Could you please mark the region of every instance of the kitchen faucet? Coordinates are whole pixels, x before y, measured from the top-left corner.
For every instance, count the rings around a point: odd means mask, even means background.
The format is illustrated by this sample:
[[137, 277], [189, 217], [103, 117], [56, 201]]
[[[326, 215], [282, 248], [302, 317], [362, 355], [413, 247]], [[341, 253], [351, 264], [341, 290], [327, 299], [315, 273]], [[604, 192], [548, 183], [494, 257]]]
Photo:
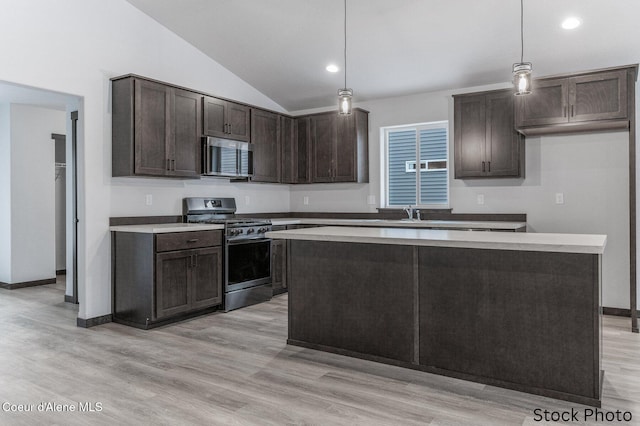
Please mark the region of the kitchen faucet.
[[403, 209], [408, 215], [408, 219], [413, 221], [414, 217], [414, 210], [417, 220], [420, 221], [421, 219], [420, 214], [420, 210], [418, 209], [414, 209], [414, 207], [413, 206], [409, 206]]
[[408, 219], [411, 220], [413, 219], [413, 214], [414, 210], [412, 206], [409, 206], [403, 209], [408, 215]]

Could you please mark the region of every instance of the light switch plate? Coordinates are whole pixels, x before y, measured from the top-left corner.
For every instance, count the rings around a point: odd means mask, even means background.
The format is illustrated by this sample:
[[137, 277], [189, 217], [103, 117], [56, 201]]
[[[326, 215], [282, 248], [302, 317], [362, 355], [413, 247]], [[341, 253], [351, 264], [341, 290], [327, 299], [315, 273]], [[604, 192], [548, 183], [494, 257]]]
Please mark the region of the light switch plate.
[[309, 205], [309, 198], [308, 196], [304, 196], [303, 199], [303, 204], [305, 205]]
[[146, 194], [145, 199], [145, 203], [147, 206], [151, 206], [153, 202], [153, 199], [152, 194]]
[[564, 204], [564, 194], [562, 193], [556, 193], [555, 196], [555, 200], [556, 204]]
[[367, 204], [370, 205], [375, 205], [376, 203], [376, 199], [375, 195], [368, 195], [367, 200]]
[[477, 197], [477, 204], [480, 205], [484, 205], [484, 195], [482, 194], [478, 194]]
[[250, 203], [250, 198], [249, 196], [245, 196], [245, 205], [249, 205]]

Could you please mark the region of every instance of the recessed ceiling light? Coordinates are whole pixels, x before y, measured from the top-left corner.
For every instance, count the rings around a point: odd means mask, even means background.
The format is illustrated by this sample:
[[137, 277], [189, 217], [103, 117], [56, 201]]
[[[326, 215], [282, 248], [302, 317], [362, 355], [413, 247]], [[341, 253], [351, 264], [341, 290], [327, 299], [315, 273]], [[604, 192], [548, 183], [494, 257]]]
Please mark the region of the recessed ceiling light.
[[338, 66], [334, 64], [331, 64], [327, 66], [326, 69], [328, 72], [335, 73], [339, 71], [339, 70]]
[[581, 21], [579, 18], [575, 17], [568, 17], [563, 21], [561, 25], [563, 29], [565, 29], [569, 30], [574, 29], [581, 25]]

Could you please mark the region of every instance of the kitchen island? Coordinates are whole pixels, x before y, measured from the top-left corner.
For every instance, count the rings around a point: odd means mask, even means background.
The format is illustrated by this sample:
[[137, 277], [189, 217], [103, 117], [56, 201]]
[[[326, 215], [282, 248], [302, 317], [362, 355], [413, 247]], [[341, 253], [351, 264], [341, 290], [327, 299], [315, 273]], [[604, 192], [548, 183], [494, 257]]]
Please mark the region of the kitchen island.
[[289, 240], [289, 344], [327, 351], [600, 407], [602, 378], [601, 367], [601, 258], [606, 242], [605, 235], [480, 232], [439, 230], [345, 227], [323, 227], [270, 232], [268, 238]]

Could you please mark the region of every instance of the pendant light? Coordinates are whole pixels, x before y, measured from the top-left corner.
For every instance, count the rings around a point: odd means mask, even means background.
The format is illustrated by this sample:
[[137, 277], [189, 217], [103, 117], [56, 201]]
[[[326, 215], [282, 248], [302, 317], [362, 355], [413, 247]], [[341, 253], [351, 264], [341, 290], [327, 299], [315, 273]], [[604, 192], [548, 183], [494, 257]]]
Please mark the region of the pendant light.
[[516, 90], [515, 95], [526, 95], [531, 93], [531, 82], [532, 62], [523, 62], [523, 53], [524, 49], [523, 34], [523, 0], [521, 0], [521, 20], [520, 24], [521, 30], [521, 62], [513, 64], [513, 71], [514, 83]]
[[338, 90], [338, 98], [339, 114], [344, 115], [350, 115], [352, 112], [352, 104], [353, 90], [347, 87], [347, 15], [346, 0], [344, 0], [344, 83], [344, 88]]

